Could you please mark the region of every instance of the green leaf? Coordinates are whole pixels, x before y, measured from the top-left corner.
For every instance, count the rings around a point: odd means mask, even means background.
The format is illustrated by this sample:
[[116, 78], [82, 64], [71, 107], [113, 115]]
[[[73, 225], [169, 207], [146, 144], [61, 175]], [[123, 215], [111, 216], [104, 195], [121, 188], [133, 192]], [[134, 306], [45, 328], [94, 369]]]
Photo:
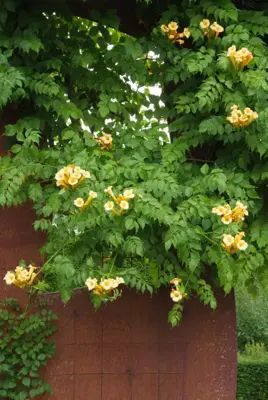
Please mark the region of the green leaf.
[[41, 185], [38, 183], [34, 183], [29, 186], [29, 195], [30, 199], [34, 201], [38, 201], [42, 199], [43, 195], [43, 191]]
[[62, 139], [64, 140], [68, 140], [73, 138], [75, 134], [76, 133], [72, 130], [68, 129], [63, 131]]
[[46, 359], [48, 357], [44, 354], [39, 354], [37, 357], [37, 359], [42, 361]]
[[1, 67], [0, 76], [0, 107], [1, 107], [7, 103], [13, 95], [14, 91], [17, 87], [22, 87], [23, 82], [25, 79], [24, 75], [19, 71], [13, 67], [9, 66], [7, 68], [3, 69]]
[[201, 168], [200, 170], [203, 175], [207, 175], [209, 171], [209, 167], [208, 164], [204, 164]]
[[124, 249], [127, 254], [135, 254], [137, 255], [142, 256], [144, 251], [144, 248], [142, 240], [138, 237], [134, 236], [129, 236], [125, 242], [124, 245]]
[[130, 56], [135, 59], [142, 56], [142, 52], [143, 53], [141, 45], [133, 38], [127, 37], [125, 41], [125, 45], [126, 53]]
[[211, 220], [206, 218], [202, 220], [202, 226], [204, 230], [208, 230], [211, 226]]
[[228, 282], [226, 284], [225, 282], [224, 289], [224, 290], [226, 294], [230, 293], [230, 292], [232, 289], [233, 288], [232, 283]]
[[135, 228], [135, 222], [131, 217], [130, 219], [129, 217], [125, 219], [125, 226], [127, 230], [131, 230]]
[[12, 150], [10, 151], [16, 154], [20, 152], [22, 148], [22, 146], [18, 144], [16, 144], [12, 146], [10, 150]]
[[104, 118], [109, 115], [110, 111], [108, 107], [104, 105], [102, 105], [101, 107], [100, 105], [99, 111], [101, 116]]
[[196, 252], [192, 252], [190, 256], [189, 264], [189, 268], [191, 272], [194, 272], [197, 267], [199, 266], [200, 262], [200, 255]]
[[210, 306], [212, 309], [216, 309], [217, 305], [217, 302], [215, 298], [212, 298], [210, 301]]
[[28, 396], [26, 392], [23, 391], [19, 393], [19, 395], [18, 400], [23, 400], [27, 399]]
[[151, 278], [152, 278], [152, 282], [153, 284], [156, 288], [159, 287], [159, 268], [156, 262], [152, 262], [149, 264], [148, 271], [148, 272]]
[[113, 113], [117, 113], [118, 112], [118, 108], [117, 103], [113, 102], [109, 102], [109, 108]]
[[91, 296], [92, 301], [95, 309], [99, 309], [102, 303], [101, 298], [98, 296], [93, 296], [95, 295]]
[[30, 387], [31, 383], [31, 379], [27, 377], [26, 377], [24, 378], [23, 378], [22, 382], [24, 386], [29, 387]]
[[31, 389], [29, 393], [30, 393], [31, 398], [33, 398], [37, 396], [39, 394], [37, 390], [35, 389]]

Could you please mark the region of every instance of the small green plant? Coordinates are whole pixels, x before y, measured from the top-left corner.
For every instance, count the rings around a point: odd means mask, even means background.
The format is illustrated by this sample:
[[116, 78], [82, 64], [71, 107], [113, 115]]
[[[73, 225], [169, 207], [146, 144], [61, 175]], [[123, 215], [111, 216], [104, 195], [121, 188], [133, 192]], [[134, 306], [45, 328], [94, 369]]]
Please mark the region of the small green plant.
[[247, 344], [246, 344], [244, 353], [242, 353], [246, 356], [253, 357], [263, 356], [267, 354], [264, 343], [249, 343]]
[[18, 301], [14, 299], [6, 299], [0, 303], [0, 400], [28, 400], [47, 392], [51, 393], [50, 385], [40, 378], [40, 368], [46, 364], [48, 359], [53, 356], [55, 348], [55, 344], [47, 339], [56, 331], [53, 321], [58, 318], [49, 310], [35, 311], [31, 310], [23, 311]]

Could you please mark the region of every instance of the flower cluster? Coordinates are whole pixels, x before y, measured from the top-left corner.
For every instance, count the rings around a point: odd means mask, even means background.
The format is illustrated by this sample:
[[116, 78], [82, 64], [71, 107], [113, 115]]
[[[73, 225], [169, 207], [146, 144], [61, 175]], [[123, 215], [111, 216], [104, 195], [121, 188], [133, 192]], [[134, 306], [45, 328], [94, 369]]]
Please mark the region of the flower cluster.
[[[222, 206], [218, 206], [212, 209], [212, 213], [216, 214], [221, 217], [222, 222], [227, 225], [233, 222], [237, 222], [244, 221], [246, 215], [247, 217], [248, 215], [247, 207], [241, 202], [237, 200], [236, 205], [232, 210], [229, 204]], [[222, 246], [228, 253], [233, 254], [240, 250], [245, 251], [249, 245], [242, 239], [246, 234], [243, 232], [238, 232], [235, 237], [229, 234], [223, 234]]]
[[125, 211], [129, 209], [129, 204], [130, 200], [134, 198], [135, 196], [133, 189], [129, 189], [124, 191], [122, 195], [121, 193], [117, 198], [114, 194], [111, 186], [108, 187], [108, 188], [104, 190], [113, 200], [114, 201], [109, 201], [103, 205], [106, 212], [112, 212], [116, 215], [118, 215], [118, 212], [115, 207], [115, 203], [119, 208], [119, 214], [121, 214]]
[[32, 285], [33, 282], [37, 274], [35, 273], [36, 267], [30, 264], [27, 268], [24, 268], [20, 266], [16, 266], [15, 271], [8, 271], [3, 279], [7, 285], [15, 285], [16, 287], [23, 288]]
[[207, 19], [203, 19], [200, 23], [200, 27], [204, 30], [204, 36], [207, 36], [208, 39], [212, 39], [216, 40], [218, 38], [219, 34], [223, 32], [224, 30], [224, 28], [216, 22], [215, 22], [212, 24], [209, 23], [211, 22]]
[[245, 108], [243, 114], [242, 112], [237, 105], [233, 105], [231, 108], [231, 115], [226, 118], [233, 126], [238, 127], [245, 127], [258, 118], [258, 113], [253, 111], [248, 107]]
[[242, 239], [245, 235], [245, 233], [244, 232], [240, 232], [234, 237], [229, 234], [223, 234], [223, 240], [221, 245], [228, 253], [233, 254], [240, 250], [243, 251], [245, 251], [247, 249], [248, 245], [246, 241]]
[[84, 201], [82, 197], [81, 199], [80, 197], [74, 200], [74, 205], [82, 211], [92, 202], [92, 200], [96, 198], [97, 197], [97, 193], [93, 191], [90, 191], [88, 197], [86, 201]]
[[93, 294], [97, 295], [98, 296], [102, 296], [108, 294], [113, 290], [117, 288], [120, 284], [124, 284], [125, 282], [123, 278], [121, 277], [116, 277], [115, 279], [111, 278], [101, 279], [99, 283], [97, 279], [95, 278], [88, 278], [85, 283], [89, 291], [93, 290]]
[[190, 32], [188, 28], [184, 28], [184, 29], [180, 34], [178, 31], [179, 25], [175, 22], [170, 22], [167, 26], [165, 25], [161, 25], [161, 30], [165, 33], [166, 33], [168, 39], [172, 41], [174, 43], [184, 44], [185, 38], [189, 38], [190, 36]]
[[215, 207], [212, 209], [212, 213], [216, 214], [221, 217], [221, 221], [225, 224], [227, 225], [233, 222], [237, 222], [244, 221], [245, 216], [248, 216], [247, 206], [245, 206], [242, 202], [238, 201], [237, 201], [234, 209], [231, 208], [229, 204], [227, 204], [223, 206], [219, 206]]
[[181, 283], [182, 283], [181, 279], [176, 277], [177, 278], [173, 278], [170, 282], [173, 287], [172, 288], [170, 294], [170, 296], [173, 301], [174, 302], [178, 302], [182, 300], [183, 298], [187, 296], [187, 293], [185, 293], [182, 287]]
[[110, 149], [112, 148], [112, 142], [113, 140], [111, 134], [108, 134], [103, 131], [102, 134], [103, 135], [99, 137], [94, 139], [94, 141], [98, 142], [101, 146], [101, 150]]
[[253, 57], [252, 53], [246, 48], [242, 48], [241, 50], [236, 50], [236, 46], [234, 45], [229, 48], [227, 52], [227, 56], [231, 62], [235, 69], [242, 69], [249, 64]]
[[61, 186], [67, 188], [71, 187], [73, 188], [80, 184], [85, 178], [90, 178], [90, 172], [84, 170], [77, 166], [73, 165], [68, 165], [57, 172], [55, 176], [57, 186]]

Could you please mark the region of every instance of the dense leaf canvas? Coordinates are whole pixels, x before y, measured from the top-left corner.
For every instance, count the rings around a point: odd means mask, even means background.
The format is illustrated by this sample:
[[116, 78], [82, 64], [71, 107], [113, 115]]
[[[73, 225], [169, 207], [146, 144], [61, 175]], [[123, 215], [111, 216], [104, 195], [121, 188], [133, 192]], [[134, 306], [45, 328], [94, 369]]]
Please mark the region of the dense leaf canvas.
[[[180, 321], [184, 300], [196, 295], [206, 304], [216, 308], [215, 287], [222, 287], [227, 294], [237, 285], [244, 285], [254, 294], [259, 285], [267, 289], [268, 282], [267, 265], [268, 250], [267, 217], [268, 140], [267, 109], [268, 102], [267, 47], [265, 36], [268, 32], [268, 18], [261, 12], [238, 10], [230, 0], [193, 2], [185, 2], [182, 7], [172, 7], [164, 13], [154, 29], [138, 39], [114, 29], [115, 18], [102, 20], [100, 15], [92, 21], [70, 16], [66, 6], [55, 13], [39, 12], [38, 8], [25, 11], [22, 2], [9, 0], [2, 3], [0, 23], [0, 105], [8, 154], [0, 159], [0, 205], [5, 206], [18, 206], [30, 200], [36, 212], [34, 228], [47, 232], [47, 242], [41, 250], [46, 262], [38, 266], [32, 288], [41, 292], [58, 291], [66, 302], [74, 290], [84, 286], [87, 280], [119, 279], [137, 291], [154, 293], [161, 286], [169, 286], [173, 278], [179, 278], [172, 285], [171, 299], [176, 303], [168, 319], [174, 326]], [[122, 286], [111, 292], [98, 291], [90, 280], [91, 299], [97, 308], [102, 301], [113, 300], [120, 295]], [[220, 217], [211, 210], [226, 205], [233, 211], [238, 203], [243, 205], [245, 211], [241, 218]], [[178, 33], [171, 35], [160, 28], [173, 22], [178, 26]], [[238, 240], [241, 247], [227, 247], [227, 240]], [[238, 125], [235, 121], [234, 110], [244, 115]], [[245, 61], [239, 58], [239, 50], [251, 56]], [[209, 20], [211, 30], [202, 27], [202, 20]], [[69, 169], [79, 177], [66, 178]], [[26, 264], [35, 264], [35, 260], [26, 260]]]

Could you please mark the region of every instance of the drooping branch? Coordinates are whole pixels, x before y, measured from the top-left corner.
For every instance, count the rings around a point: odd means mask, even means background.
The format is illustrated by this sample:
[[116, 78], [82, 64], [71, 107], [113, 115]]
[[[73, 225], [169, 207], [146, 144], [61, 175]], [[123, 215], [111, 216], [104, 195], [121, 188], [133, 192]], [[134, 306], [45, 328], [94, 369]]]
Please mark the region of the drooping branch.
[[[55, 12], [58, 14], [65, 13], [65, 17], [68, 12], [70, 17], [75, 16], [87, 19], [94, 20], [96, 19], [96, 13], [98, 13], [102, 16], [107, 16], [108, 10], [114, 10], [120, 21], [119, 30], [134, 37], [139, 37], [150, 31], [152, 25], [152, 21], [156, 22], [159, 15], [155, 10], [156, 9], [155, 4], [147, 5], [144, 1], [138, 4], [136, 0], [85, 0], [59, 0], [43, 2], [39, 3], [35, 0], [24, 0], [23, 5], [26, 8], [32, 9], [33, 8], [37, 11], [50, 13]], [[161, 9], [163, 9], [163, 4], [161, 4]], [[109, 23], [107, 17], [107, 26]]]
[[138, 17], [137, 12], [137, 0], [92, 0], [88, 1], [70, 0], [66, 0], [66, 2], [73, 15], [88, 19], [94, 19], [94, 12], [97, 12], [103, 15], [107, 14], [107, 10], [115, 10], [117, 15], [120, 20], [120, 31], [121, 31], [130, 35], [136, 37], [142, 36], [145, 32], [145, 27], [141, 18]]

